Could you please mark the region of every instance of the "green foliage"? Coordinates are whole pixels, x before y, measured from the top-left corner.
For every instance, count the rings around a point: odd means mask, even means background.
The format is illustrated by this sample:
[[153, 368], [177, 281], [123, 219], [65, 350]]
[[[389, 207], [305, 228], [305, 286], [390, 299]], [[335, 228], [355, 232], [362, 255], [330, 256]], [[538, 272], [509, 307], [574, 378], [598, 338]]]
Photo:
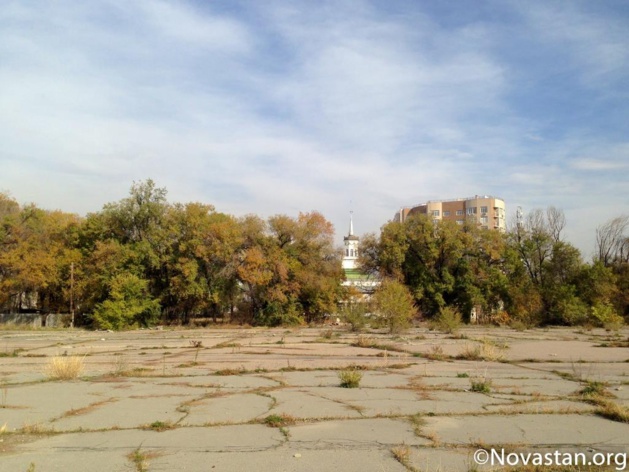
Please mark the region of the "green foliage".
[[[252, 215], [239, 219], [216, 211], [212, 205], [200, 203], [168, 203], [166, 191], [150, 180], [134, 182], [127, 197], [83, 218], [59, 211], [48, 211], [31, 205], [20, 205], [8, 195], [0, 193], [0, 311], [38, 310], [68, 314], [72, 303], [79, 325], [91, 320], [95, 327], [114, 329], [149, 325], [157, 321], [185, 324], [199, 318], [265, 325], [301, 324], [322, 321], [326, 314], [335, 313], [340, 299], [349, 300], [340, 287], [343, 274], [335, 245], [333, 227], [319, 212], [301, 213], [295, 218], [280, 214], [265, 220]], [[578, 250], [560, 238], [564, 222], [562, 211], [552, 208], [532, 211], [508, 234], [483, 230], [470, 222], [460, 225], [445, 221], [435, 224], [423, 215], [409, 218], [403, 223], [387, 223], [379, 235], [364, 235], [360, 249], [361, 270], [398, 281], [399, 287], [392, 289], [387, 282], [375, 296], [378, 318], [392, 331], [404, 330], [415, 314], [415, 307], [426, 318], [439, 317], [445, 307], [458, 310], [464, 316], [478, 305], [485, 314], [505, 313], [501, 319], [525, 325], [591, 323], [616, 330], [629, 315], [629, 251], [626, 238], [627, 216], [616, 218], [597, 230], [597, 259], [591, 264], [584, 264]], [[348, 303], [342, 306], [339, 315], [356, 331], [365, 326], [364, 305]]]
[[368, 306], [367, 304], [356, 300], [352, 295], [344, 296], [344, 302], [340, 307], [338, 313], [342, 321], [350, 326], [351, 331], [356, 332], [362, 331], [366, 327], [368, 320], [366, 316]]
[[498, 232], [484, 231], [469, 223], [459, 225], [446, 220], [435, 225], [427, 216], [419, 215], [407, 219], [405, 223], [390, 222], [383, 227], [379, 241], [370, 243], [366, 248], [365, 262], [369, 267], [374, 266], [384, 275], [404, 281], [411, 291], [417, 306], [425, 316], [436, 316], [445, 305], [453, 305], [463, 313], [468, 313], [475, 304], [490, 310], [500, 305], [508, 286], [506, 272], [501, 265], [505, 248], [505, 238]]
[[405, 330], [411, 326], [411, 323], [417, 312], [414, 303], [413, 298], [408, 289], [404, 284], [392, 279], [388, 279], [383, 281], [376, 291], [373, 296], [373, 305], [379, 321], [388, 328], [391, 333], [397, 333]]
[[296, 419], [290, 415], [284, 414], [271, 414], [263, 419], [262, 422], [269, 427], [280, 428], [293, 425], [296, 423]]
[[555, 293], [547, 297], [552, 303], [548, 310], [549, 314], [547, 318], [548, 322], [552, 323], [568, 325], [581, 325], [588, 321], [588, 306], [578, 297], [572, 293], [572, 288], [564, 286], [556, 287]]
[[470, 384], [471, 382], [471, 391], [480, 393], [484, 393], [486, 394], [491, 393], [491, 389], [492, 381], [485, 379], [471, 379]]
[[461, 315], [457, 309], [453, 307], [447, 306], [441, 309], [438, 315], [434, 320], [432, 324], [434, 328], [445, 333], [451, 334], [456, 333], [459, 329], [462, 323], [462, 319]]
[[96, 328], [118, 330], [139, 326], [149, 326], [159, 317], [159, 302], [151, 297], [148, 291], [148, 282], [131, 273], [123, 273], [114, 277], [109, 284], [110, 291], [108, 299], [101, 303], [97, 304], [92, 318]]
[[254, 315], [254, 324], [258, 325], [275, 327], [278, 326], [289, 326], [302, 324], [304, 320], [299, 314], [294, 304], [289, 302], [284, 304], [277, 302], [270, 302]]
[[591, 319], [595, 325], [604, 327], [609, 330], [616, 331], [620, 329], [624, 324], [624, 319], [617, 314], [613, 306], [608, 303], [598, 303], [591, 308]]

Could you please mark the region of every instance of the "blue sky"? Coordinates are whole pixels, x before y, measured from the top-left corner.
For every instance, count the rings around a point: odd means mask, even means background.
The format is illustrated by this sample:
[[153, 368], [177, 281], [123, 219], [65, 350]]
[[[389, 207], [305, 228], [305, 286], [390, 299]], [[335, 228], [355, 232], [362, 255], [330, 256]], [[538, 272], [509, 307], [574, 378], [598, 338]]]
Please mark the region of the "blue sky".
[[188, 1], [184, 0], [5, 1], [0, 10], [0, 187], [21, 202], [83, 214], [125, 197], [133, 181], [151, 178], [168, 189], [170, 201], [203, 201], [228, 214], [292, 215], [317, 209], [336, 225], [338, 239], [347, 231], [350, 206], [354, 210], [356, 232], [376, 231], [401, 207], [430, 200], [489, 194], [504, 198], [510, 217], [520, 205], [525, 211], [553, 205], [566, 211], [566, 238], [590, 258], [596, 226], [629, 210], [629, 3], [622, 1], [534, 1], [342, 0]]

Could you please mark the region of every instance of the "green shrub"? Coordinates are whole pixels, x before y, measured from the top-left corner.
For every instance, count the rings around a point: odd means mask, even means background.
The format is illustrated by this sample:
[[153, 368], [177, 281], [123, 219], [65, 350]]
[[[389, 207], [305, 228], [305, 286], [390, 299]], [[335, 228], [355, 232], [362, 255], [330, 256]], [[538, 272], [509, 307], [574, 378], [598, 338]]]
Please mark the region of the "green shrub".
[[274, 301], [269, 303], [261, 310], [256, 313], [253, 320], [255, 325], [272, 327], [283, 326], [299, 325], [304, 323], [304, 320], [295, 304], [290, 302], [282, 303], [278, 301]]
[[379, 317], [378, 319], [380, 323], [388, 328], [391, 333], [401, 332], [410, 327], [413, 319], [417, 312], [412, 295], [405, 285], [395, 280], [384, 280], [373, 296], [373, 300], [374, 308]]
[[366, 316], [366, 303], [349, 302], [341, 307], [339, 311], [339, 316], [344, 322], [350, 326], [351, 331], [356, 332], [362, 331], [366, 327], [368, 320]]
[[588, 319], [588, 306], [574, 294], [565, 295], [560, 293], [558, 296], [563, 297], [558, 304], [556, 309], [557, 321], [571, 326], [582, 325], [586, 323]]
[[608, 330], [617, 331], [624, 325], [624, 319], [619, 315], [611, 304], [605, 303], [596, 303], [591, 309], [590, 314], [591, 314], [590, 318], [595, 325], [601, 326]]
[[130, 273], [122, 273], [113, 277], [109, 284], [109, 298], [103, 302], [96, 305], [92, 318], [96, 328], [118, 330], [138, 326], [150, 326], [158, 318], [160, 311], [160, 305], [158, 300], [151, 297], [148, 288], [148, 281]]
[[491, 381], [483, 378], [484, 379], [472, 379], [471, 382], [471, 391], [481, 393], [491, 393]]
[[361, 372], [354, 370], [344, 370], [338, 372], [338, 376], [341, 382], [339, 387], [348, 388], [358, 388], [363, 376]]
[[455, 307], [446, 306], [441, 309], [439, 313], [432, 323], [434, 329], [450, 334], [456, 333], [461, 326], [462, 322], [462, 318], [460, 313]]

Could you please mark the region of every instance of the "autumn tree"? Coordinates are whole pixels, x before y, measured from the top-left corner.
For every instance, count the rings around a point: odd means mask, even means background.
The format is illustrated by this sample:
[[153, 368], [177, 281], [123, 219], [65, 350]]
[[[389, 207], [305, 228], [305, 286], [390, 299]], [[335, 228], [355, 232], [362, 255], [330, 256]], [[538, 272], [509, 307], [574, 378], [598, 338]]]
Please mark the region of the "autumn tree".
[[333, 227], [319, 212], [301, 214], [296, 218], [280, 215], [273, 216], [266, 222], [251, 217], [243, 221], [243, 245], [240, 264], [237, 269], [238, 278], [246, 299], [252, 322], [267, 325], [290, 324], [314, 321], [333, 311], [340, 293], [341, 269], [340, 259], [333, 245]]
[[80, 253], [74, 249], [80, 220], [77, 216], [57, 211], [45, 211], [32, 204], [21, 207], [5, 201], [3, 206], [2, 229], [0, 233], [0, 298], [0, 305], [6, 305], [10, 311], [19, 311], [25, 308], [35, 307], [45, 313], [69, 311], [70, 266], [79, 261]]
[[200, 203], [174, 204], [167, 211], [164, 224], [170, 243], [167, 251], [166, 276], [167, 282], [162, 297], [162, 303], [166, 315], [171, 319], [176, 319], [186, 324], [191, 316], [212, 316], [215, 321], [234, 305], [237, 286], [236, 271], [238, 250], [242, 243], [242, 236], [237, 220], [229, 215], [216, 212], [212, 206]]

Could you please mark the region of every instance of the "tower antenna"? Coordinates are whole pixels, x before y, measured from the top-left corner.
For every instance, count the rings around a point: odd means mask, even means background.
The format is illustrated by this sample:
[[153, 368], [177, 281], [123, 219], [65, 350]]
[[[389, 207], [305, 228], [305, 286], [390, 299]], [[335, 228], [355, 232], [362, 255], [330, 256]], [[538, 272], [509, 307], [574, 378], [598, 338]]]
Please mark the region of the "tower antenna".
[[349, 236], [352, 236], [353, 234], [353, 209], [352, 200], [350, 200], [350, 223], [349, 232]]

